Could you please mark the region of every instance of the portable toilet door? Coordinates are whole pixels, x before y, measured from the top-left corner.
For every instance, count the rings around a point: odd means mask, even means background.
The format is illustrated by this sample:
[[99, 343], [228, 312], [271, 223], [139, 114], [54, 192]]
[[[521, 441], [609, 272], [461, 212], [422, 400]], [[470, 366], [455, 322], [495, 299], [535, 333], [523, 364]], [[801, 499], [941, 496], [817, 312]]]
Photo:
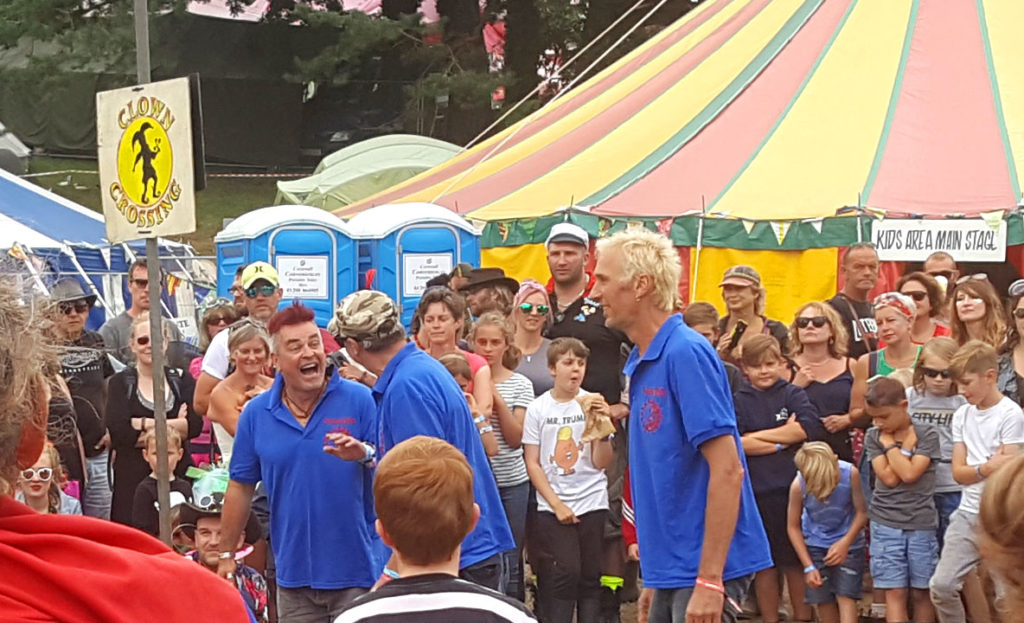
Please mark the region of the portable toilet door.
[[353, 217], [348, 223], [353, 236], [360, 239], [361, 272], [365, 275], [370, 269], [374, 270], [372, 283], [366, 284], [389, 295], [398, 303], [403, 324], [409, 326], [412, 316], [429, 280], [440, 274], [450, 272], [458, 262], [468, 262], [478, 267], [480, 261], [479, 232], [467, 221], [447, 208], [427, 203], [379, 205]]
[[317, 324], [324, 328], [333, 316], [336, 301], [356, 289], [357, 246], [344, 222], [331, 214], [317, 208], [289, 205], [259, 209], [239, 217], [215, 238], [218, 250], [218, 261], [227, 260], [224, 266], [218, 266], [218, 291], [229, 285], [239, 264], [266, 260], [278, 270], [283, 292], [281, 307], [297, 299], [315, 311]]

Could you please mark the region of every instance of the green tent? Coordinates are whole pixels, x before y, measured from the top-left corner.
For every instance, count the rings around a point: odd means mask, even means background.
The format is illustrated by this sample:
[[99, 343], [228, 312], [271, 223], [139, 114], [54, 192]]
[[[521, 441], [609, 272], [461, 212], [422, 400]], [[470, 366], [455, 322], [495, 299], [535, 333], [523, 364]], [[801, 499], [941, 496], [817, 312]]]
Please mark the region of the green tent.
[[314, 206], [329, 210], [338, 209], [395, 185], [448, 160], [462, 150], [456, 145], [428, 137], [414, 135], [396, 134], [371, 138], [328, 155], [319, 164], [311, 176], [295, 180], [278, 182], [277, 204], [297, 204]]

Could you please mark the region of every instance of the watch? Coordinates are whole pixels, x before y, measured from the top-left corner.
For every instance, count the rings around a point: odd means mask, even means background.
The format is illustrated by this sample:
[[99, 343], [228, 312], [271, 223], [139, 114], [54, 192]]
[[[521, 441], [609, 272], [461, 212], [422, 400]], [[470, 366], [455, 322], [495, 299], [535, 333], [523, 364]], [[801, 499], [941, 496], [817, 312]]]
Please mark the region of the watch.
[[219, 553], [218, 558], [221, 560], [235, 559], [236, 552], [228, 552], [223, 552]]

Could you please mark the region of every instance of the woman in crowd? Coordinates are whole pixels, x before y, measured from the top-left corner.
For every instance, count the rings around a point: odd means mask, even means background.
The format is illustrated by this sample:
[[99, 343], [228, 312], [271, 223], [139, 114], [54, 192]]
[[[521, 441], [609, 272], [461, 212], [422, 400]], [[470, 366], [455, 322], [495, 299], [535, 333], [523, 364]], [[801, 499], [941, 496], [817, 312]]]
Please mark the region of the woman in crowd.
[[[201, 315], [199, 335], [199, 345], [200, 355], [191, 361], [189, 371], [193, 379], [199, 379], [203, 357], [210, 343], [214, 336], [241, 318], [242, 314], [232, 302], [223, 298], [218, 298], [205, 308]], [[215, 454], [213, 441], [212, 426], [208, 418], [204, 416], [202, 420], [203, 424], [201, 432], [190, 444], [193, 460], [196, 465], [211, 464], [215, 462]]]
[[[131, 526], [133, 501], [136, 487], [151, 471], [142, 454], [141, 441], [147, 431], [154, 427], [154, 373], [148, 314], [137, 318], [132, 327], [130, 348], [135, 356], [135, 365], [119, 372], [110, 378], [106, 406], [106, 423], [111, 436], [111, 444], [114, 451], [113, 466], [114, 480], [111, 519]], [[194, 381], [191, 376], [169, 368], [164, 370], [165, 410], [169, 425], [175, 428], [185, 441], [194, 437], [201, 431], [202, 421], [192, 406]], [[192, 465], [189, 448], [186, 441], [184, 459], [177, 464], [176, 477], [183, 478], [188, 467]]]
[[436, 359], [453, 352], [462, 352], [469, 362], [473, 376], [470, 391], [474, 398], [480, 413], [490, 414], [493, 409], [493, 389], [490, 369], [483, 357], [460, 349], [457, 342], [462, 327], [465, 310], [465, 301], [459, 294], [445, 287], [432, 287], [425, 291], [417, 307], [416, 313], [421, 319], [422, 324], [416, 339], [419, 345]]
[[234, 371], [218, 384], [211, 394], [208, 416], [213, 425], [215, 436], [225, 464], [230, 462], [234, 436], [240, 414], [250, 399], [271, 387], [273, 379], [265, 374], [270, 355], [269, 336], [263, 324], [248, 318], [230, 326], [228, 344], [230, 359], [235, 367]]
[[60, 457], [54, 444], [47, 442], [42, 453], [31, 467], [22, 471], [18, 483], [19, 489], [15, 497], [20, 502], [24, 503], [37, 512], [45, 514], [63, 514], [82, 515], [81, 502], [61, 491], [61, 486], [64, 476], [60, 463]]
[[981, 340], [998, 350], [1003, 348], [1007, 328], [999, 295], [984, 273], [980, 273], [959, 278], [950, 296], [953, 303], [951, 322], [953, 337], [960, 346], [973, 339]]
[[848, 430], [850, 426], [849, 410], [853, 376], [851, 370], [852, 361], [846, 354], [848, 335], [840, 316], [829, 304], [821, 302], [809, 302], [800, 308], [790, 329], [794, 348], [792, 358], [797, 370], [792, 382], [796, 385], [804, 388], [808, 397], [817, 410], [828, 432], [824, 440], [841, 460], [852, 462], [853, 456]]
[[507, 596], [525, 600], [522, 563], [522, 554], [530, 489], [530, 482], [524, 461], [521, 442], [526, 408], [534, 399], [533, 385], [527, 377], [514, 371], [519, 363], [520, 353], [514, 342], [514, 329], [511, 322], [497, 312], [485, 312], [476, 322], [470, 334], [470, 341], [476, 353], [487, 359], [495, 388], [494, 397], [495, 407], [490, 419], [500, 450], [490, 460], [501, 498], [514, 538], [517, 550], [506, 552], [509, 580], [506, 590]]
[[531, 381], [535, 395], [539, 396], [553, 387], [553, 379], [547, 365], [547, 351], [551, 340], [543, 336], [553, 319], [548, 294], [543, 285], [531, 278], [522, 282], [514, 300], [512, 316], [515, 323], [515, 345], [522, 355], [516, 370]]
[[912, 298], [917, 308], [917, 313], [911, 330], [913, 341], [919, 344], [923, 344], [933, 337], [949, 337], [952, 333], [950, 328], [939, 323], [935, 319], [941, 314], [944, 298], [943, 291], [936, 280], [928, 274], [921, 272], [912, 272], [901, 277], [897, 282], [896, 287], [897, 291]]
[[717, 346], [718, 351], [723, 360], [736, 364], [739, 360], [739, 347], [746, 340], [756, 335], [767, 334], [773, 336], [779, 342], [782, 352], [788, 352], [788, 331], [785, 325], [778, 321], [769, 319], [764, 314], [766, 291], [762, 285], [759, 273], [750, 266], [736, 265], [726, 271], [720, 284], [723, 299], [728, 313], [721, 320], [719, 326], [720, 337]]
[[[879, 337], [887, 346], [859, 357], [853, 368], [854, 383], [851, 391], [850, 408], [850, 418], [852, 425], [862, 428], [871, 427], [871, 422], [864, 412], [864, 401], [868, 380], [876, 375], [887, 376], [898, 370], [913, 369], [916, 365], [919, 358], [922, 346], [913, 342], [911, 328], [917, 312], [913, 299], [897, 292], [890, 292], [879, 295], [874, 301], [875, 316]], [[860, 437], [853, 440], [855, 458], [859, 457]]]
[[1020, 279], [1011, 284], [1009, 291], [1010, 298], [1008, 306], [1009, 312], [1009, 328], [1000, 358], [998, 376], [999, 389], [1005, 395], [1021, 405], [1022, 398], [1021, 392], [1024, 388], [1024, 344], [1021, 339], [1024, 329], [1024, 279]]

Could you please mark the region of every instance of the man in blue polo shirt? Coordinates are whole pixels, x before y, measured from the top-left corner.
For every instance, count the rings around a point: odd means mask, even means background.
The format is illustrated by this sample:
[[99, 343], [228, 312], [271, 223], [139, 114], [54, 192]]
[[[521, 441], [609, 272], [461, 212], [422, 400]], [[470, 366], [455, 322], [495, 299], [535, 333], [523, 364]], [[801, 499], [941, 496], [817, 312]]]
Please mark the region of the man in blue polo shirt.
[[[225, 495], [222, 519], [221, 553], [218, 573], [228, 579], [235, 573], [234, 548], [249, 515], [255, 484], [262, 480], [269, 501], [271, 544], [276, 562], [280, 621], [290, 622], [332, 621], [351, 600], [368, 591], [376, 579], [374, 515], [372, 501], [372, 466], [376, 428], [376, 406], [367, 387], [341, 378], [327, 363], [320, 334], [311, 309], [297, 303], [274, 314], [269, 323], [273, 360], [278, 372], [271, 389], [249, 400], [238, 421], [230, 467], [230, 482]], [[323, 445], [330, 434], [338, 447], [327, 453]], [[332, 453], [347, 459], [340, 462]]]
[[[474, 495], [481, 512], [479, 522], [463, 542], [459, 567], [461, 578], [501, 591], [503, 580], [501, 553], [515, 547], [493, 474], [464, 395], [455, 380], [441, 364], [407, 340], [396, 306], [387, 295], [377, 291], [362, 290], [345, 297], [338, 306], [331, 327], [332, 334], [345, 337], [343, 346], [351, 357], [378, 377], [372, 392], [378, 406], [378, 426], [377, 449], [381, 456], [403, 440], [419, 435], [437, 437], [450, 443], [465, 455], [474, 472]], [[394, 577], [394, 570], [389, 565], [384, 572]]]
[[650, 600], [649, 623], [705, 623], [734, 622], [753, 574], [772, 565], [767, 539], [759, 517], [745, 463], [727, 378], [718, 356], [705, 338], [685, 325], [680, 315], [675, 313], [681, 267], [676, 250], [665, 236], [641, 229], [631, 229], [600, 241], [592, 297], [601, 303], [608, 326], [623, 331], [635, 345], [624, 369], [630, 377], [629, 465], [645, 597]]

